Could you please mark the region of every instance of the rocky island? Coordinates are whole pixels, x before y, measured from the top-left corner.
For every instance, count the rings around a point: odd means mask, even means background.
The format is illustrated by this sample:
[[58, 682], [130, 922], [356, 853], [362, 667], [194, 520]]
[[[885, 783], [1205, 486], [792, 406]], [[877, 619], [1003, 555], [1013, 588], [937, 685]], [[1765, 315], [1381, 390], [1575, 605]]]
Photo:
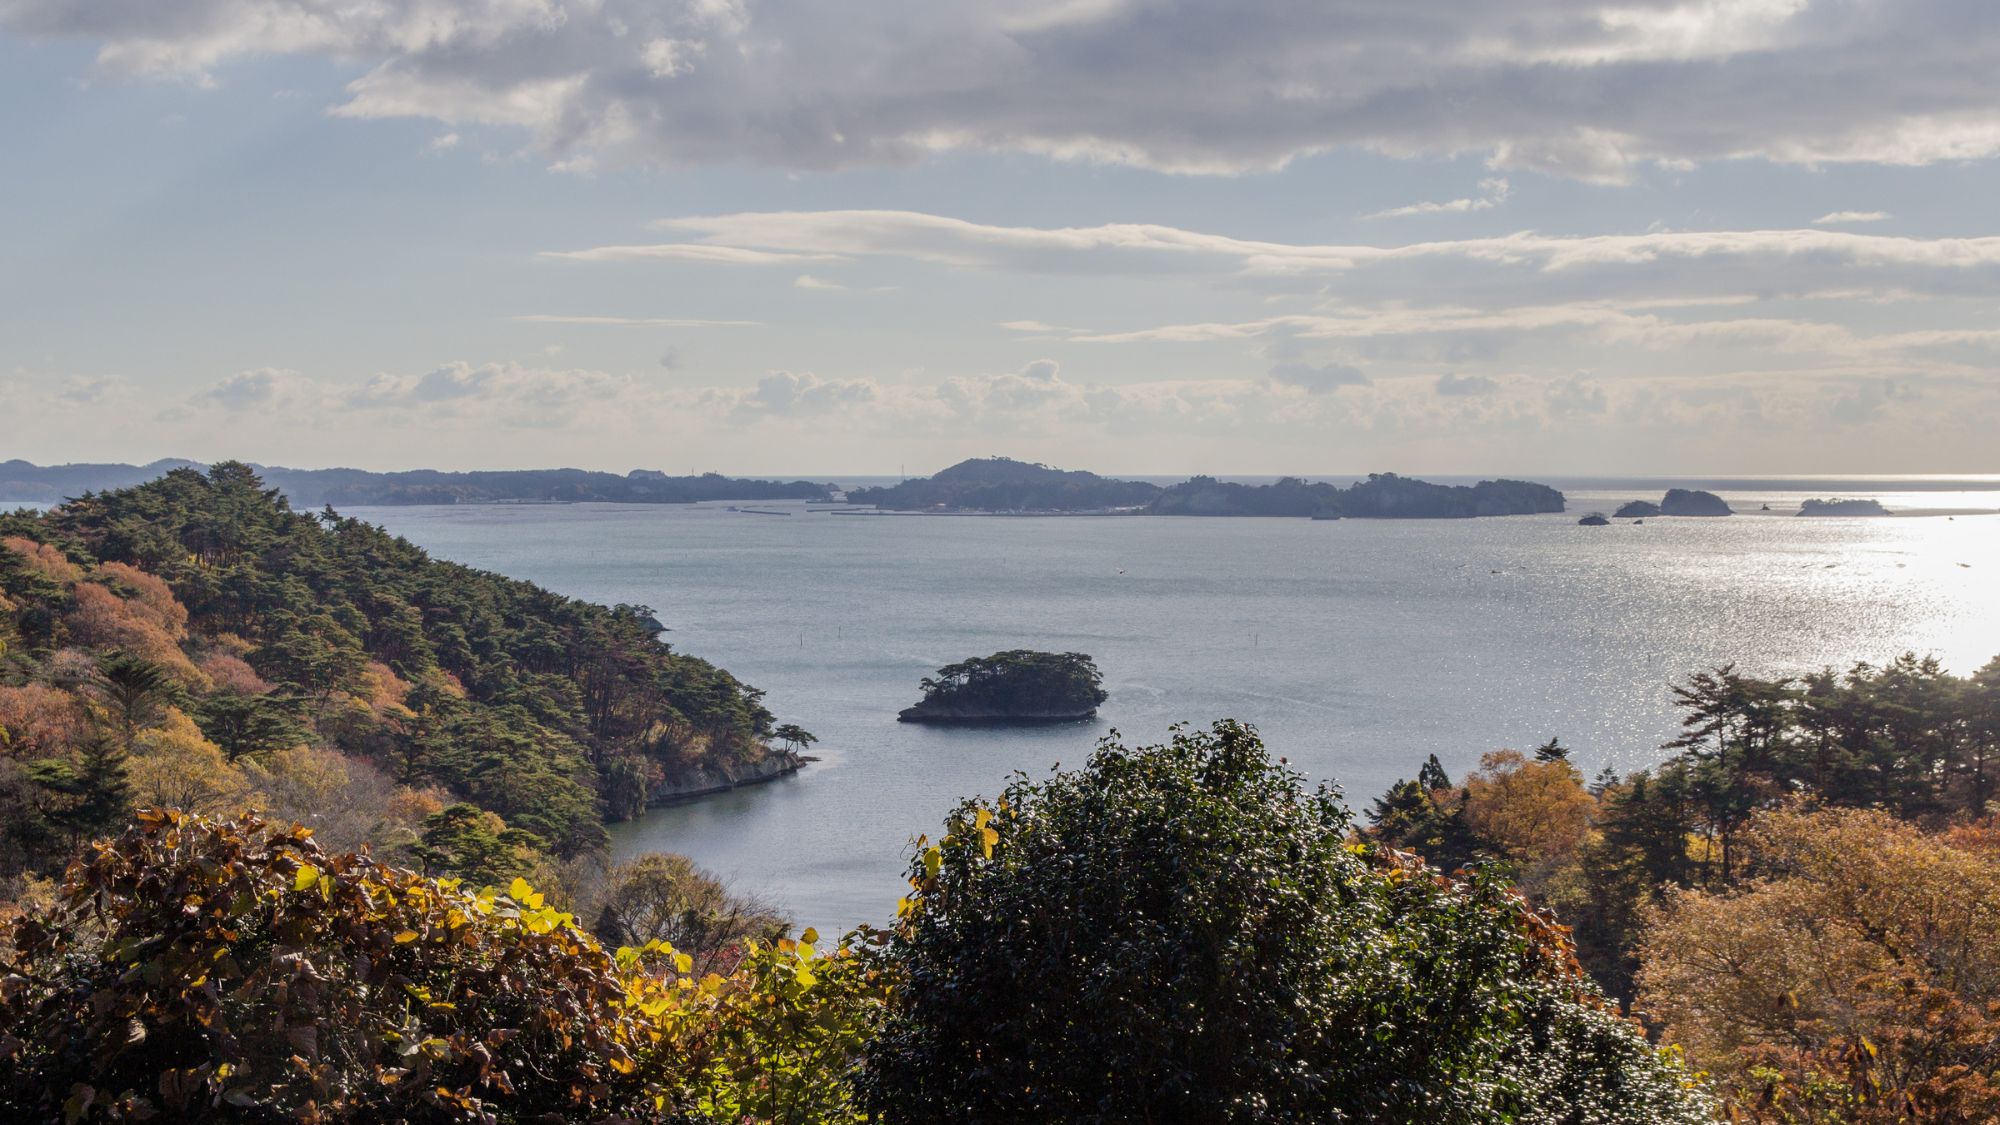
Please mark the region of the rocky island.
[[1872, 499], [1806, 499], [1797, 515], [1812, 517], [1849, 516], [1854, 517], [1876, 517], [1893, 515], [1879, 501]]
[[1727, 516], [1733, 514], [1731, 507], [1720, 497], [1710, 492], [1675, 488], [1666, 492], [1659, 506], [1659, 514], [1669, 516]]
[[1614, 513], [1614, 518], [1627, 519], [1640, 519], [1659, 516], [1662, 512], [1660, 505], [1645, 500], [1634, 500], [1621, 505]]
[[1108, 695], [1101, 687], [1102, 677], [1091, 657], [1078, 653], [1052, 653], [1029, 650], [1009, 650], [948, 665], [920, 681], [925, 695], [919, 703], [898, 713], [899, 722], [972, 725], [1033, 724], [1075, 721], [1091, 718]]

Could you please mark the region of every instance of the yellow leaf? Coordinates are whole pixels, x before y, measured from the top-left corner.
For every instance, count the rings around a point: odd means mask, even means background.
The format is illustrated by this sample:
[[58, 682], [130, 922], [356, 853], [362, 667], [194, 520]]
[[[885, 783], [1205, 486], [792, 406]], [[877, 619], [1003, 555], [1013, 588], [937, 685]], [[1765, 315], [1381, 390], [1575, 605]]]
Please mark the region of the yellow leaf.
[[820, 937], [816, 928], [808, 927], [800, 936], [800, 940], [806, 944], [812, 944], [817, 942]]
[[980, 828], [982, 846], [984, 858], [991, 860], [994, 846], [998, 843], [999, 837], [997, 830], [989, 827]]
[[303, 892], [313, 887], [317, 882], [320, 876], [319, 870], [311, 864], [303, 864], [295, 876], [294, 891]]
[[417, 940], [420, 936], [415, 930], [405, 930], [396, 934], [394, 938], [395, 943], [399, 944], [403, 944]]
[[524, 902], [533, 892], [532, 888], [522, 877], [516, 877], [509, 886], [508, 895], [517, 901]]
[[693, 961], [692, 957], [685, 953], [675, 953], [674, 958], [674, 963], [677, 971], [681, 973], [691, 972]]
[[985, 830], [992, 817], [991, 811], [983, 807], [977, 810], [975, 818], [975, 828], [981, 830]]

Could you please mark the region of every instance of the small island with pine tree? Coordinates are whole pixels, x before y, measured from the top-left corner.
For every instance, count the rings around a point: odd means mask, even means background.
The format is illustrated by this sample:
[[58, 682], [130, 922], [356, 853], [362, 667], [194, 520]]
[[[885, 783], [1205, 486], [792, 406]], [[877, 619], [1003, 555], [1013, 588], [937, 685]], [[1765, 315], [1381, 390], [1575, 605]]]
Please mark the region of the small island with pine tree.
[[1097, 707], [1109, 697], [1102, 687], [1102, 676], [1090, 656], [1078, 653], [1052, 653], [1021, 649], [1001, 652], [948, 665], [921, 681], [924, 699], [899, 713], [898, 721], [940, 724], [1032, 724], [1077, 721], [1095, 717]]

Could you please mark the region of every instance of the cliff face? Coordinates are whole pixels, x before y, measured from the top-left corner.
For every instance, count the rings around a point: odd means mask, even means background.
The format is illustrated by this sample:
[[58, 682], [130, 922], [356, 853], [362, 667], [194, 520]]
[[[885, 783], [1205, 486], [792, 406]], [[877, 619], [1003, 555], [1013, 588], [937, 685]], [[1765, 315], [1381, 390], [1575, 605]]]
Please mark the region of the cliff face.
[[1070, 709], [1027, 708], [1021, 709], [984, 704], [940, 703], [925, 701], [905, 709], [898, 713], [898, 721], [947, 725], [992, 725], [1015, 724], [1031, 725], [1082, 721], [1096, 716], [1097, 707]]
[[1661, 514], [1671, 516], [1726, 516], [1734, 513], [1724, 500], [1712, 493], [1698, 490], [1671, 489], [1666, 492], [1660, 505]]
[[743, 766], [705, 765], [681, 773], [648, 793], [648, 805], [653, 807], [770, 781], [795, 773], [803, 767], [807, 759], [797, 754], [780, 750], [774, 750], [763, 758]]

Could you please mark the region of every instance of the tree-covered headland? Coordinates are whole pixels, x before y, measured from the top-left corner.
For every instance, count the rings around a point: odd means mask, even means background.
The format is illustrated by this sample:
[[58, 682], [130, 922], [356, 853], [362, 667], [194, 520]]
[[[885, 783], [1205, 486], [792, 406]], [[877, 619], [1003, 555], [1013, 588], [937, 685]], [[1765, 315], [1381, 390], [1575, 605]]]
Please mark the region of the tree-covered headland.
[[408, 858], [437, 873], [496, 879], [601, 851], [606, 820], [631, 816], [681, 784], [748, 775], [782, 760], [760, 692], [661, 641], [645, 607], [592, 605], [505, 577], [433, 559], [414, 545], [352, 518], [295, 511], [243, 465], [221, 465], [206, 473], [183, 469], [131, 489], [86, 495], [48, 513], [0, 516], [0, 861], [0, 880], [51, 869], [81, 841], [116, 830], [134, 807], [167, 806], [208, 813], [255, 805], [281, 816], [308, 816], [334, 840]]

